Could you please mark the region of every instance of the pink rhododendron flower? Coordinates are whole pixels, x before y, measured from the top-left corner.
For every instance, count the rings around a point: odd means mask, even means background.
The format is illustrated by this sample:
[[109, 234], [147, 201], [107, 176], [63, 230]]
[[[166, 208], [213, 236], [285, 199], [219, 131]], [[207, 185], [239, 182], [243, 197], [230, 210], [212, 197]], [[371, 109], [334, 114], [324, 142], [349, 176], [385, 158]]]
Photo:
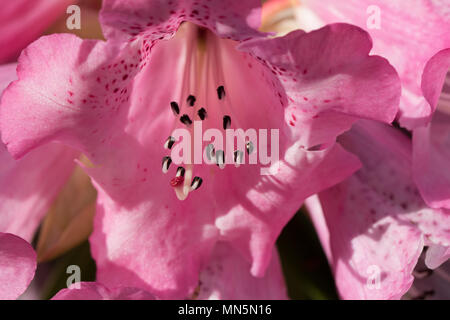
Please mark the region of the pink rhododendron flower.
[[[1, 138], [15, 159], [41, 149], [51, 142], [62, 143], [86, 154], [93, 166], [84, 166], [98, 191], [94, 230], [90, 240], [97, 267], [97, 281], [106, 288], [100, 296], [116, 296], [115, 288], [137, 288], [159, 298], [184, 298], [193, 293], [204, 275], [202, 269], [223, 254], [214, 249], [218, 240], [228, 244], [226, 251], [235, 250], [246, 260], [252, 276], [262, 278], [273, 261], [273, 245], [280, 231], [306, 198], [344, 180], [361, 166], [357, 158], [335, 143], [336, 136], [347, 130], [361, 117], [389, 123], [395, 118], [400, 94], [400, 85], [396, 72], [383, 57], [369, 55], [372, 45], [368, 34], [359, 28], [345, 24], [334, 24], [309, 33], [296, 31], [282, 38], [270, 38], [258, 31], [260, 12], [259, 1], [139, 1], [105, 0], [101, 15], [106, 41], [82, 40], [72, 35], [59, 34], [41, 38], [24, 50], [19, 60], [18, 80], [11, 84], [2, 97], [0, 115]], [[178, 169], [169, 161], [170, 147], [176, 148], [171, 136], [174, 129], [186, 129], [197, 138], [192, 121], [201, 121], [204, 129], [279, 129], [279, 161], [272, 165], [276, 174], [261, 176], [261, 165], [222, 166], [224, 152], [215, 145], [215, 156], [218, 166], [206, 164], [184, 164]], [[216, 278], [218, 288], [242, 280], [231, 274]], [[231, 286], [211, 296], [237, 297]], [[227, 268], [226, 274], [235, 263], [228, 259], [221, 264]], [[240, 152], [256, 153], [257, 143]], [[249, 285], [248, 295], [259, 293]]]
[[34, 276], [36, 265], [36, 254], [29, 243], [14, 235], [7, 233], [0, 233], [0, 300], [8, 300], [17, 299], [27, 288]]

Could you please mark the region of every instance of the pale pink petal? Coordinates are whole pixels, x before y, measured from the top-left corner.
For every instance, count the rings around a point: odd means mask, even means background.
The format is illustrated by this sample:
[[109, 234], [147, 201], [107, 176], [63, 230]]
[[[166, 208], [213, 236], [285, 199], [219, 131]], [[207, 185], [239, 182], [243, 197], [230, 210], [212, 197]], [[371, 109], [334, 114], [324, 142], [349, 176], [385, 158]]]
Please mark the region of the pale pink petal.
[[123, 287], [110, 289], [97, 282], [83, 282], [75, 284], [68, 288], [60, 291], [51, 299], [54, 300], [154, 300], [155, 298], [147, 292], [136, 288]]
[[441, 93], [443, 88], [447, 73], [450, 69], [450, 48], [443, 50], [439, 52], [430, 59], [425, 66], [422, 76], [421, 82], [421, 86], [422, 92], [424, 96], [430, 105], [433, 111], [435, 111], [438, 104]]
[[2, 10], [0, 10], [0, 63], [4, 63], [17, 58], [21, 50], [37, 38], [54, 22], [61, 16], [66, 13], [66, 8], [72, 3], [77, 2], [73, 0], [17, 0], [13, 1], [3, 0], [0, 3]]
[[427, 63], [422, 79], [422, 92], [434, 111], [437, 107], [438, 111], [433, 116], [431, 123], [423, 127], [418, 128], [413, 131], [413, 145], [414, 177], [421, 193], [424, 199], [431, 207], [438, 208], [444, 207], [450, 210], [450, 173], [448, 169], [448, 164], [450, 160], [450, 117], [449, 113], [450, 107], [450, 89], [448, 85], [444, 86], [447, 72], [450, 67], [450, 49], [440, 52]]
[[[0, 231], [4, 232], [13, 233], [22, 237], [30, 242], [42, 218], [71, 173], [74, 166], [74, 159], [78, 153], [60, 145], [50, 144], [39, 150], [34, 151], [19, 161], [15, 161], [8, 152], [2, 143], [0, 149]], [[8, 86], [10, 82], [16, 79], [16, 64], [0, 66], [0, 94]]]
[[320, 200], [317, 194], [310, 197], [305, 200], [305, 205], [307, 209], [310, 213], [310, 217], [314, 225], [317, 234], [321, 243], [324, 252], [329, 262], [333, 261], [332, 256], [331, 246], [330, 239], [330, 232], [327, 225]]
[[202, 300], [206, 299], [215, 300], [276, 300], [287, 299], [287, 294], [283, 276], [277, 252], [274, 250], [271, 262], [267, 269], [264, 277], [256, 278], [249, 273], [251, 263], [238, 254], [236, 250], [224, 243], [217, 243], [212, 255], [206, 267], [201, 271], [197, 296], [196, 298]]
[[433, 245], [431, 245], [428, 249], [426, 253], [425, 259], [425, 263], [429, 269], [435, 269], [445, 262], [450, 258], [450, 247], [448, 246], [444, 246], [437, 244]]
[[[298, 209], [306, 198], [339, 182], [349, 176], [360, 167], [360, 161], [337, 145], [321, 151], [309, 152], [302, 150], [298, 142], [286, 151], [284, 160], [280, 162], [278, 172], [274, 175], [265, 177], [259, 185], [250, 188], [246, 182], [254, 180], [258, 173], [255, 169], [249, 167], [245, 172], [237, 172], [228, 179], [234, 184], [233, 189], [238, 202], [234, 206], [227, 214], [218, 218], [215, 223], [221, 231], [222, 237], [230, 242], [243, 254], [253, 261], [251, 272], [255, 276], [263, 276], [265, 269], [271, 260], [271, 250], [280, 232]], [[229, 197], [222, 202], [230, 206], [234, 203]], [[235, 184], [231, 181], [241, 181]]]
[[434, 114], [432, 122], [425, 127], [415, 129], [413, 133], [413, 161], [414, 178], [424, 199], [431, 207], [438, 208], [450, 208], [450, 174], [448, 170], [448, 164], [450, 160], [450, 115], [438, 111]]
[[213, 31], [222, 38], [228, 38], [236, 40], [242, 40], [263, 35], [256, 30], [260, 26], [261, 2], [256, 0], [212, 0], [206, 1], [184, 0], [179, 1], [167, 0], [135, 0], [131, 3], [126, 0], [104, 0], [100, 17], [106, 37], [110, 39], [127, 39], [138, 36], [153, 40], [170, 37], [178, 28], [181, 22], [188, 21], [207, 28]]
[[325, 23], [346, 22], [357, 25], [367, 30], [371, 34], [374, 44], [373, 53], [381, 55], [389, 60], [399, 73], [402, 83], [402, 93], [400, 121], [403, 126], [413, 128], [429, 121], [432, 111], [429, 104], [423, 99], [421, 89], [421, 79], [422, 73], [428, 60], [441, 50], [450, 47], [450, 20], [448, 13], [450, 6], [449, 1], [407, 0], [349, 0], [345, 1], [323, 0], [307, 0], [304, 4], [313, 10]]
[[287, 102], [286, 121], [293, 127], [292, 132], [307, 148], [332, 142], [337, 135], [349, 129], [358, 118], [372, 119], [392, 123], [397, 112], [400, 92], [400, 86], [396, 72], [385, 59], [377, 56], [368, 56], [372, 46], [370, 38], [366, 32], [354, 26], [343, 24], [336, 24], [308, 33], [295, 31], [282, 38], [253, 40], [241, 45], [241, 49], [248, 51], [262, 59], [279, 79], [282, 87], [286, 93]]
[[4, 89], [13, 81], [17, 79], [16, 72], [17, 64], [15, 63], [11, 63], [13, 64], [0, 65], [0, 98]]
[[17, 236], [7, 233], [0, 233], [0, 300], [8, 300], [17, 299], [27, 288], [34, 276], [36, 268], [36, 254], [30, 244]]
[[[319, 194], [320, 199], [329, 234], [329, 245], [331, 249], [331, 262], [335, 275], [336, 283], [341, 296], [346, 299], [399, 299], [409, 288], [413, 280], [412, 273], [423, 247], [424, 243], [436, 243], [447, 245], [449, 241], [450, 213], [440, 210], [434, 210], [427, 208], [420, 196], [412, 180], [410, 145], [409, 139], [396, 129], [366, 121], [362, 121], [351, 131], [343, 136], [340, 141], [347, 149], [357, 154], [363, 164], [363, 168], [345, 182]], [[313, 210], [310, 215], [322, 214], [320, 210]], [[379, 288], [376, 284], [379, 279]]]
[[[41, 38], [25, 49], [19, 60], [18, 74], [19, 80], [11, 84], [2, 97], [2, 107], [0, 111], [0, 118], [3, 124], [17, 123], [7, 130], [2, 127], [2, 139], [11, 154], [16, 158], [22, 156], [31, 149], [50, 140], [63, 140], [74, 147], [82, 149], [84, 142], [87, 146], [102, 144], [116, 132], [116, 128], [126, 116], [129, 85], [130, 80], [139, 67], [139, 59], [138, 48], [131, 45], [110, 44], [107, 48], [104, 42], [89, 40], [84, 41], [73, 35], [65, 34], [58, 34]], [[11, 141], [15, 136], [22, 136], [22, 138]], [[90, 126], [92, 130], [86, 131], [85, 126]], [[63, 46], [67, 50], [59, 50]], [[38, 125], [29, 126], [33, 122]], [[35, 106], [31, 110], [28, 106]]]
[[14, 160], [2, 144], [0, 148], [0, 231], [17, 234], [30, 242], [44, 215], [71, 174], [75, 164], [74, 159], [78, 156], [78, 152], [59, 144], [52, 143], [33, 151], [20, 160]]

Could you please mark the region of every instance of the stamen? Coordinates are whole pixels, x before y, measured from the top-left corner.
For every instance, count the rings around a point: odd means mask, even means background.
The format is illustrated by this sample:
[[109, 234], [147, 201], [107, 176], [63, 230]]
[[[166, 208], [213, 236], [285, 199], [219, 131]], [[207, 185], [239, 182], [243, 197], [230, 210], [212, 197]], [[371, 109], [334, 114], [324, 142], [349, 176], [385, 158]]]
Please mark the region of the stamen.
[[164, 145], [164, 146], [165, 149], [169, 149], [170, 150], [175, 142], [175, 138], [171, 136], [169, 136], [166, 141]]
[[184, 115], [180, 117], [180, 121], [184, 124], [188, 126], [192, 124], [192, 122], [188, 115], [186, 114], [184, 114]]
[[187, 99], [187, 101], [188, 105], [192, 107], [195, 104], [196, 100], [195, 96], [191, 95], [189, 95]]
[[247, 154], [249, 154], [249, 155], [253, 152], [254, 148], [254, 146], [252, 142], [251, 141], [247, 141], [249, 142], [246, 142], [246, 146]]
[[178, 103], [174, 101], [170, 102], [170, 105], [173, 112], [176, 116], [178, 115], [180, 111], [179, 108]]
[[208, 160], [212, 160], [213, 157], [215, 157], [215, 149], [213, 144], [209, 144], [206, 148], [206, 153]]
[[224, 168], [225, 158], [225, 154], [223, 150], [217, 150], [216, 153], [216, 162], [217, 166], [222, 169]]
[[165, 156], [163, 159], [162, 164], [162, 169], [163, 173], [167, 173], [170, 166], [172, 162], [171, 158], [169, 156]]
[[225, 96], [225, 92], [224, 85], [223, 87], [222, 85], [218, 87], [217, 90], [218, 99], [220, 100], [224, 98]]
[[191, 190], [197, 190], [201, 185], [203, 181], [202, 178], [198, 177], [194, 177], [194, 178], [191, 185]]
[[223, 118], [223, 128], [224, 130], [228, 129], [231, 125], [231, 120], [230, 116], [226, 115]]
[[184, 177], [185, 173], [185, 169], [184, 168], [180, 166], [180, 167], [177, 168], [176, 177]]
[[206, 116], [207, 112], [206, 111], [204, 108], [202, 108], [198, 110], [198, 115], [202, 121], [203, 120], [207, 117]]
[[236, 167], [240, 167], [239, 166], [242, 162], [243, 157], [244, 155], [242, 151], [238, 150], [237, 150], [235, 151], [234, 152], [234, 160]]

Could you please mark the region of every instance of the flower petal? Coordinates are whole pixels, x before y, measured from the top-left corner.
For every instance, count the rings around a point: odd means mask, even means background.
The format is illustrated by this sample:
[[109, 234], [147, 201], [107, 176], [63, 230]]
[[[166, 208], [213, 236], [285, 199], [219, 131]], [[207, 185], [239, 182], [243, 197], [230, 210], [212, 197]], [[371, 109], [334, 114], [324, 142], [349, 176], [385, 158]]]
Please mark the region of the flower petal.
[[69, 177], [74, 167], [74, 160], [78, 154], [76, 151], [59, 144], [52, 143], [32, 152], [21, 159], [17, 161], [11, 158], [4, 145], [0, 146], [0, 161], [1, 165], [0, 174], [0, 231], [5, 232], [13, 233], [22, 237], [28, 241], [32, 240], [33, 235], [46, 212], [50, 208], [51, 204]]
[[[7, 145], [9, 152], [17, 159], [32, 149], [51, 140], [59, 140], [84, 151], [92, 158], [92, 154], [85, 151], [87, 146], [106, 144], [126, 116], [130, 80], [140, 67], [138, 49], [132, 45], [111, 43], [108, 47], [103, 41], [87, 40], [83, 41], [75, 36], [66, 34], [58, 34], [41, 38], [24, 50], [19, 60], [18, 74], [19, 80], [12, 83], [3, 95], [0, 116], [3, 143]], [[90, 132], [85, 130], [85, 126], [91, 126]], [[63, 51], [57, 49], [62, 47], [67, 49]], [[35, 107], [29, 109], [30, 104]], [[29, 122], [36, 125], [29, 126]], [[46, 61], [44, 66], [41, 61]]]
[[143, 36], [153, 41], [163, 37], [169, 37], [175, 32], [182, 21], [189, 21], [208, 28], [221, 37], [237, 40], [242, 40], [262, 35], [256, 29], [260, 26], [260, 1], [254, 0], [213, 0], [200, 2], [192, 0], [171, 1], [151, 0], [136, 0], [132, 2], [125, 0], [104, 0], [101, 14], [101, 20], [104, 32], [108, 39], [118, 39], [122, 40], [137, 36]]
[[[110, 289], [97, 282], [80, 282], [82, 283], [75, 284], [68, 288], [59, 291], [51, 300], [154, 300], [155, 298], [147, 292], [136, 288], [122, 287]], [[79, 288], [76, 287], [78, 284]]]
[[70, 0], [36, 0], [32, 2], [25, 0], [18, 0], [16, 1], [3, 1], [0, 13], [0, 46], [2, 49], [0, 52], [0, 64], [10, 61], [17, 57], [21, 50], [38, 37], [60, 16], [64, 14], [68, 6], [76, 1]]
[[437, 245], [431, 245], [428, 249], [426, 253], [425, 259], [425, 263], [429, 269], [435, 269], [445, 262], [450, 258], [450, 247], [448, 247], [436, 244]]
[[13, 63], [12, 64], [0, 65], [0, 96], [9, 84], [13, 81], [17, 79], [16, 74], [17, 63]]
[[450, 116], [439, 111], [434, 114], [432, 122], [425, 127], [415, 129], [413, 133], [413, 161], [414, 178], [423, 197], [427, 204], [435, 208], [450, 208], [450, 176], [447, 169], [450, 157], [450, 144], [449, 140], [450, 134]]
[[207, 266], [201, 271], [199, 283], [200, 283], [197, 299], [222, 300], [276, 300], [287, 299], [286, 289], [277, 252], [274, 250], [271, 262], [264, 277], [260, 278], [256, 278], [250, 274], [250, 262], [245, 260], [238, 254], [234, 248], [224, 243], [217, 243], [210, 260]]
[[280, 38], [251, 40], [241, 45], [240, 49], [247, 51], [263, 59], [278, 77], [288, 99], [287, 114], [291, 113], [295, 121], [291, 122], [292, 132], [305, 146], [312, 147], [322, 144], [332, 143], [337, 135], [349, 129], [358, 118], [372, 119], [387, 122], [393, 121], [397, 110], [400, 92], [400, 85], [396, 72], [385, 59], [377, 56], [369, 56], [371, 41], [367, 33], [356, 27], [344, 24], [335, 24], [307, 33], [296, 31]]
[[[450, 213], [441, 210], [437, 211], [427, 208], [418, 193], [412, 180], [410, 143], [406, 136], [394, 129], [367, 121], [363, 121], [339, 140], [347, 149], [357, 154], [363, 164], [363, 168], [345, 182], [319, 194], [323, 212], [329, 232], [329, 242], [324, 245], [330, 247], [331, 262], [335, 274], [337, 286], [342, 297], [348, 299], [399, 299], [409, 288], [413, 280], [412, 273], [423, 247], [423, 238], [428, 243], [440, 243], [447, 245], [450, 238], [448, 233], [450, 222]], [[315, 210], [312, 215], [321, 215], [320, 210]], [[380, 281], [378, 287], [375, 281]]]
[[[450, 209], [450, 175], [447, 169], [450, 158], [450, 117], [448, 113], [449, 101], [443, 97], [448, 96], [450, 92], [448, 88], [443, 86], [447, 72], [450, 67], [450, 49], [439, 52], [427, 64], [422, 79], [422, 86], [423, 94], [434, 111], [438, 108], [433, 117], [431, 123], [423, 127], [418, 128], [413, 131], [413, 152], [414, 176], [419, 189], [424, 199], [430, 207], [439, 208], [445, 208]], [[442, 100], [439, 99], [442, 93]]]
[[401, 124], [409, 128], [413, 128], [429, 121], [432, 111], [429, 104], [423, 99], [420, 87], [421, 76], [426, 64], [431, 57], [441, 50], [450, 47], [450, 35], [447, 31], [450, 27], [450, 18], [444, 14], [449, 11], [449, 3], [445, 1], [407, 0], [392, 1], [388, 0], [352, 0], [348, 1], [320, 0], [309, 0], [305, 3], [326, 23], [345, 22], [354, 24], [368, 30], [373, 38], [374, 44], [373, 52], [386, 57], [399, 73], [402, 83], [402, 94], [400, 120]]
[[17, 299], [27, 288], [34, 276], [36, 268], [36, 254], [29, 243], [15, 235], [4, 233], [0, 233], [0, 300], [8, 300]]
[[[78, 153], [63, 146], [55, 144], [48, 145], [40, 150], [34, 151], [19, 161], [14, 161], [2, 143], [0, 147], [0, 231], [17, 234], [30, 242], [43, 216], [49, 208], [51, 203], [69, 176], [74, 167], [74, 159]], [[0, 66], [0, 94], [7, 85], [16, 78], [16, 64]]]
[[439, 52], [430, 59], [425, 66], [422, 76], [421, 86], [422, 92], [427, 101], [430, 105], [433, 111], [435, 111], [439, 101], [439, 98], [441, 94], [447, 74], [450, 69], [450, 48], [443, 50]]
[[258, 184], [254, 186], [248, 183], [255, 180], [259, 173], [251, 166], [244, 172], [233, 173], [227, 178], [230, 182], [241, 181], [233, 185], [233, 197], [227, 196], [221, 203], [231, 207], [229, 212], [217, 218], [216, 225], [220, 230], [223, 239], [231, 242], [233, 246], [245, 256], [253, 261], [251, 270], [252, 275], [261, 277], [271, 260], [272, 248], [281, 230], [298, 210], [305, 199], [310, 196], [340, 182], [359, 169], [360, 163], [355, 157], [344, 150], [337, 144], [327, 149], [313, 152], [308, 152], [301, 148], [300, 143], [296, 143], [287, 150], [282, 161], [274, 166], [280, 166], [275, 174], [264, 177]]

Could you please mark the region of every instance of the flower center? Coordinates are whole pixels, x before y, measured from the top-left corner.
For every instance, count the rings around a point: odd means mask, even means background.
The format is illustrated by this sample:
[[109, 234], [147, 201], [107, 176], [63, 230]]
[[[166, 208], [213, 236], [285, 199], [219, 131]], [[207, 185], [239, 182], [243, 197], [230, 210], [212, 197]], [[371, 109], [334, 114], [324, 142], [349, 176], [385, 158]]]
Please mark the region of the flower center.
[[[210, 129], [214, 129], [225, 137], [225, 131], [233, 127], [240, 128], [239, 119], [233, 109], [225, 81], [223, 63], [228, 48], [223, 41], [207, 29], [185, 22], [180, 27], [175, 37], [183, 37], [184, 49], [179, 56], [185, 63], [180, 86], [178, 90], [177, 98], [167, 103], [174, 115], [174, 120], [171, 132], [168, 132], [168, 137], [164, 144], [165, 150], [173, 154], [178, 146], [182, 151], [183, 163], [177, 163], [178, 167], [174, 176], [168, 182], [173, 187], [178, 199], [182, 200], [186, 199], [189, 193], [201, 187], [204, 177], [194, 175], [194, 165], [203, 163], [203, 154], [208, 159], [207, 165], [215, 165], [222, 170], [227, 163], [233, 163], [237, 168], [242, 162], [245, 150], [249, 155], [253, 149], [253, 142], [249, 140], [245, 141], [245, 136], [241, 134], [236, 136], [238, 148], [234, 149], [234, 145], [226, 152], [222, 141], [217, 141], [216, 134], [211, 142], [203, 146], [204, 133]], [[168, 173], [171, 166], [177, 161], [167, 154], [162, 161], [162, 173]], [[200, 158], [198, 154], [198, 145], [200, 145]]]

